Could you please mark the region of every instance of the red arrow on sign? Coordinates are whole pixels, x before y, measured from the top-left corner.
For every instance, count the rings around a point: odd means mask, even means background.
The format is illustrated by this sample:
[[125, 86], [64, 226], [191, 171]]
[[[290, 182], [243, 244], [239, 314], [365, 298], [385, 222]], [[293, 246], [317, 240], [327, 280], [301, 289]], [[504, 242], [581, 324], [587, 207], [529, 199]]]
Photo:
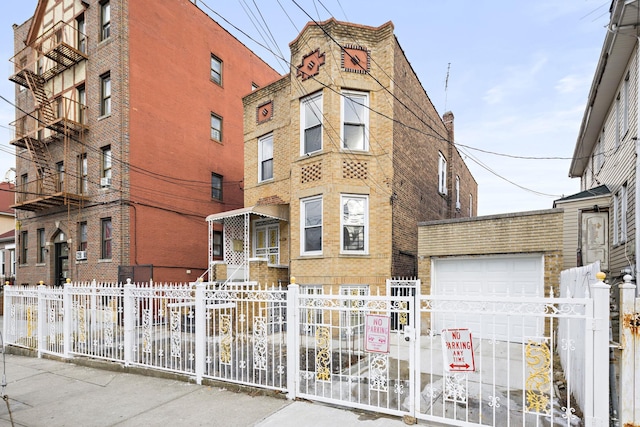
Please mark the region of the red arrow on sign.
[[453, 364], [451, 364], [449, 365], [452, 370], [456, 368], [463, 368], [467, 369], [471, 366], [469, 364], [459, 365]]

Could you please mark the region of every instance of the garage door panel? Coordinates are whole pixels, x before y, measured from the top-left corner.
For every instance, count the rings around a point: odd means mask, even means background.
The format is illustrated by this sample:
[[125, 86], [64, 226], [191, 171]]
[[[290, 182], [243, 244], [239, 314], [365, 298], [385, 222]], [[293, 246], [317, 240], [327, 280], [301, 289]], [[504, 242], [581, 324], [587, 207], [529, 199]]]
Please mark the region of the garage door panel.
[[[434, 260], [432, 289], [435, 295], [445, 295], [468, 296], [470, 301], [479, 296], [496, 298], [505, 297], [534, 297], [543, 296], [543, 264], [541, 254], [530, 256], [493, 256], [474, 258], [451, 258]], [[522, 342], [531, 336], [537, 336], [541, 326], [535, 319], [529, 318], [525, 321], [522, 317], [475, 314], [466, 312], [454, 314], [434, 315], [434, 324], [436, 331], [447, 328], [469, 328], [475, 336]]]

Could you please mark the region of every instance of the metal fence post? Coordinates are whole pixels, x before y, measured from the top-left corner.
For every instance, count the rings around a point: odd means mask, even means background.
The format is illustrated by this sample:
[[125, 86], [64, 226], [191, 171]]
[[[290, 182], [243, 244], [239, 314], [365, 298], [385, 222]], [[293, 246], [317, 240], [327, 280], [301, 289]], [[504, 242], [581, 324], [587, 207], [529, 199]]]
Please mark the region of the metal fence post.
[[37, 317], [37, 354], [39, 358], [42, 357], [42, 352], [46, 347], [46, 341], [47, 337], [46, 332], [47, 313], [46, 308], [46, 302], [45, 298], [43, 294], [46, 288], [41, 280], [40, 283], [37, 287], [37, 293], [38, 297], [37, 306], [38, 307], [36, 315]]
[[591, 293], [594, 306], [593, 319], [593, 371], [586, 374], [593, 375], [594, 380], [593, 395], [593, 419], [586, 419], [586, 426], [609, 426], [609, 328], [608, 328], [610, 316], [610, 286], [602, 282], [606, 276], [604, 273], [600, 272], [595, 275], [599, 281], [591, 286]]
[[[636, 355], [636, 350], [634, 344], [634, 337], [631, 322], [635, 314], [635, 296], [636, 286], [631, 282], [632, 276], [625, 274], [623, 284], [619, 286], [620, 290], [620, 317], [621, 321], [620, 340], [621, 347], [620, 362], [619, 366], [620, 370], [619, 401], [619, 425], [639, 425], [640, 419], [634, 416], [634, 412], [640, 413], [640, 405], [636, 402], [640, 397], [640, 395], [635, 388], [640, 386], [640, 369], [636, 370], [636, 364], [640, 365], [636, 359], [640, 354]], [[638, 406], [636, 411], [634, 406]]]
[[8, 337], [9, 326], [8, 324], [12, 321], [11, 304], [13, 286], [11, 285], [9, 281], [6, 281], [3, 290], [3, 322], [2, 339], [2, 343], [3, 353], [6, 346], [6, 341]]
[[299, 317], [299, 286], [295, 282], [295, 277], [291, 277], [287, 292], [287, 309], [286, 313], [287, 321], [287, 398], [293, 401], [296, 397], [298, 380], [297, 382], [297, 377], [299, 370], [299, 363], [300, 359], [299, 350], [299, 342], [298, 344], [300, 330]]
[[67, 279], [63, 289], [63, 357], [67, 358], [71, 358], [72, 328], [73, 317], [72, 300], [72, 296], [71, 292], [72, 286], [71, 279]]
[[124, 310], [123, 316], [124, 326], [124, 362], [125, 366], [129, 366], [133, 360], [134, 328], [136, 320], [135, 318], [136, 312], [134, 303], [133, 290], [136, 287], [131, 283], [131, 279], [127, 279], [127, 282], [124, 286], [123, 302]]
[[195, 286], [195, 327], [195, 367], [196, 383], [201, 384], [205, 370], [206, 348], [206, 314], [205, 293], [206, 285], [200, 277]]

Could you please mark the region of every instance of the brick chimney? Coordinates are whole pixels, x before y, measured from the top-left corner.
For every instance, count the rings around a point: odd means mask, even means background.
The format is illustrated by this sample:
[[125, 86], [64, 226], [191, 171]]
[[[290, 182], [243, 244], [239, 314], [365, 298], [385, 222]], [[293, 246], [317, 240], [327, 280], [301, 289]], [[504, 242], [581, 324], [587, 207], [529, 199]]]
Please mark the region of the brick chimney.
[[448, 137], [450, 142], [453, 143], [455, 142], [454, 137], [454, 116], [452, 112], [448, 111], [443, 114], [443, 121], [448, 133]]

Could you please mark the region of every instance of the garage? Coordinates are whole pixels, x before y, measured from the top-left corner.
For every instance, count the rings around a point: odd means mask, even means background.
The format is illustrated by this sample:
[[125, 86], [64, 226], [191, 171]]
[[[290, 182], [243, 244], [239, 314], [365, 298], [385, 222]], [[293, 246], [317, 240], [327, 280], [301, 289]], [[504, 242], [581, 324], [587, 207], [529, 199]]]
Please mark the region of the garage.
[[[435, 295], [464, 297], [470, 301], [488, 297], [518, 297], [531, 298], [544, 296], [544, 257], [540, 254], [529, 254], [525, 255], [502, 255], [467, 257], [432, 258], [431, 291]], [[538, 335], [542, 324], [529, 316], [525, 319], [521, 316], [492, 315], [468, 315], [462, 311], [458, 313], [434, 315], [435, 330], [440, 331], [446, 328], [469, 328], [475, 338], [483, 338], [494, 337], [499, 340], [521, 342]]]

